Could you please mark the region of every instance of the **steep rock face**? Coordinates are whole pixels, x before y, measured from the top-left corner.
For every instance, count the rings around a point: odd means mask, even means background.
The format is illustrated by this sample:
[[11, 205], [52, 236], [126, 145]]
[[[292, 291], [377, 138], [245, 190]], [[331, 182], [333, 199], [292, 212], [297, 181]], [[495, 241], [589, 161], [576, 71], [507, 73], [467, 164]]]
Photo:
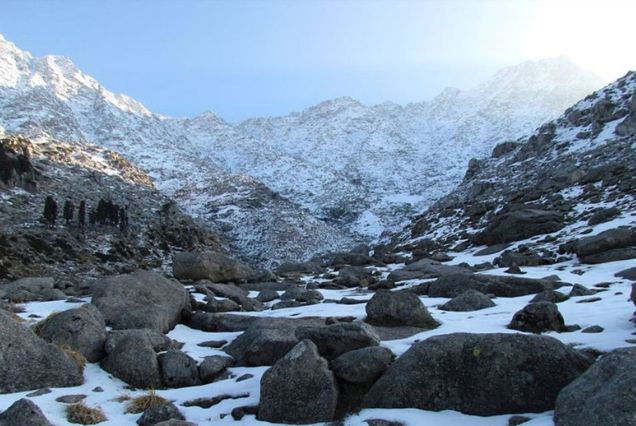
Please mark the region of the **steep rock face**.
[[224, 231], [235, 243], [234, 250], [267, 266], [286, 260], [303, 260], [320, 251], [338, 250], [362, 240], [376, 239], [384, 230], [399, 230], [411, 215], [424, 209], [459, 182], [469, 158], [483, 156], [497, 143], [514, 139], [561, 112], [569, 104], [600, 85], [599, 79], [582, 71], [563, 58], [527, 63], [502, 70], [486, 83], [468, 92], [449, 88], [431, 101], [403, 106], [387, 103], [369, 107], [349, 98], [333, 99], [285, 117], [252, 119], [230, 125], [211, 112], [191, 119], [172, 119], [154, 114], [128, 96], [113, 94], [76, 68], [67, 58], [49, 56], [37, 59], [0, 37], [0, 127], [36, 137], [45, 133], [63, 139], [93, 142], [121, 152], [148, 172], [161, 191], [174, 198], [191, 214]]
[[[634, 257], [636, 252], [631, 237], [617, 241], [614, 235], [631, 235], [636, 221], [632, 213], [636, 207], [636, 137], [623, 131], [621, 125], [630, 119], [635, 107], [636, 89], [636, 73], [630, 72], [622, 78], [576, 103], [557, 119], [545, 123], [534, 134], [522, 139], [512, 148], [489, 158], [473, 162], [459, 186], [417, 218], [407, 230], [394, 238], [392, 246], [398, 250], [407, 249], [423, 238], [432, 238], [446, 248], [504, 242], [518, 244], [520, 252], [543, 253], [545, 258], [557, 259], [558, 254], [576, 253], [583, 262], [598, 263]], [[524, 212], [543, 212], [541, 220], [532, 220], [532, 230], [523, 221], [510, 222], [505, 233], [499, 232], [502, 220]], [[613, 215], [600, 221], [591, 219], [609, 208]]]
[[[14, 291], [16, 298], [59, 298], [65, 296], [60, 290], [69, 295], [78, 295], [89, 290], [91, 280], [84, 279], [88, 275], [92, 277], [103, 274], [124, 273], [138, 269], [167, 268], [171, 251], [210, 250], [222, 250], [221, 243], [217, 235], [184, 213], [174, 202], [156, 189], [148, 175], [127, 161], [118, 153], [93, 145], [76, 142], [63, 142], [48, 138], [33, 139], [11, 136], [0, 139], [0, 149], [17, 153], [27, 153], [29, 176], [35, 176], [35, 185], [30, 185], [27, 192], [20, 174], [13, 173], [5, 185], [0, 183], [0, 280], [39, 276], [51, 281], [51, 294], [27, 292], [17, 285], [5, 287], [0, 293]], [[102, 200], [107, 200], [126, 210], [127, 223], [125, 229], [110, 221], [103, 223], [91, 220], [91, 213], [96, 212]], [[45, 199], [50, 196], [57, 203], [57, 219], [53, 225], [42, 222]], [[71, 221], [64, 220], [64, 205], [68, 200], [74, 204]], [[79, 215], [84, 201], [84, 222], [80, 224]]]

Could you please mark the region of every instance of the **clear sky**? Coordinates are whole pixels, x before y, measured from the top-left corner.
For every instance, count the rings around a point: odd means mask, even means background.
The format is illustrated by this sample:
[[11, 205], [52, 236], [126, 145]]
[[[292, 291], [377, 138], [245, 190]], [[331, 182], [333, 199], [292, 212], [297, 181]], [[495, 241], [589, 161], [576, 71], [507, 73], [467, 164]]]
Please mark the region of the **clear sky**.
[[498, 68], [531, 59], [565, 55], [609, 81], [636, 67], [636, 0], [414, 0], [322, 0], [201, 1], [193, 0], [58, 0], [2, 0], [0, 18], [0, 34], [35, 55], [58, 54], [70, 57], [82, 70], [98, 79], [110, 90], [132, 96], [156, 112], [173, 116], [192, 116], [209, 109], [232, 121], [259, 115], [282, 115], [333, 97], [351, 96], [371, 105], [388, 100], [400, 103], [428, 100], [446, 86], [468, 88], [484, 80]]

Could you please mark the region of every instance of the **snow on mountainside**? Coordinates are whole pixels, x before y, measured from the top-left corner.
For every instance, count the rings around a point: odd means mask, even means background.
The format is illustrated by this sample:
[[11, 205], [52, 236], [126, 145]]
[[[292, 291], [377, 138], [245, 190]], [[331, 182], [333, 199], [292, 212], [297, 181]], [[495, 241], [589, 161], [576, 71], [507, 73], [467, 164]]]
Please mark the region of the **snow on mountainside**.
[[[130, 97], [112, 94], [92, 78], [82, 73], [66, 58], [51, 56], [37, 58], [21, 50], [0, 36], [0, 124], [7, 132], [20, 133], [33, 137], [52, 135], [57, 139], [96, 143], [120, 152], [148, 172], [159, 189], [176, 199], [190, 213], [208, 221], [208, 225], [221, 229], [237, 244], [236, 251], [263, 264], [266, 255], [270, 261], [285, 257], [302, 258], [321, 250], [336, 250], [350, 244], [352, 240], [340, 231], [311, 216], [308, 212], [280, 196], [249, 176], [233, 174], [203, 155], [198, 147], [191, 143], [187, 136], [187, 129], [180, 120], [171, 120], [152, 113]], [[203, 115], [208, 126], [213, 115]]]
[[564, 109], [603, 84], [592, 74], [581, 70], [567, 59], [561, 58], [525, 63], [499, 71], [492, 79], [472, 90], [447, 89], [431, 101], [402, 106], [390, 103], [366, 106], [351, 98], [341, 98], [327, 101], [286, 117], [249, 119], [234, 126], [222, 123], [214, 114], [184, 121], [188, 137], [197, 141], [218, 162], [233, 172], [250, 174], [290, 199], [304, 206], [317, 216], [341, 225], [346, 230], [376, 239], [382, 231], [396, 231], [415, 213], [424, 209], [459, 183], [469, 158], [485, 156], [495, 144], [530, 133], [540, 124], [559, 115]]
[[[516, 247], [504, 244], [492, 253], [508, 248], [518, 250], [527, 257], [531, 251], [551, 254], [541, 262], [556, 259], [559, 246], [573, 238], [608, 230], [612, 222], [633, 227], [636, 220], [636, 72], [630, 72], [624, 77], [579, 101], [558, 118], [544, 124], [533, 134], [516, 142], [503, 143], [495, 147], [490, 157], [472, 163], [463, 180], [457, 188], [439, 200], [427, 211], [415, 219], [405, 231], [394, 238], [393, 244], [416, 247], [431, 238], [448, 247], [460, 247], [487, 245], [516, 241], [512, 234], [528, 232], [533, 235], [552, 233], [543, 239], [537, 237]], [[527, 229], [543, 219], [548, 218], [546, 228], [533, 234]], [[611, 254], [618, 256], [632, 255], [628, 250]], [[527, 223], [525, 217], [533, 218]]]
[[174, 119], [154, 114], [132, 98], [109, 92], [95, 80], [81, 72], [66, 58], [51, 56], [36, 58], [0, 37], [0, 128], [36, 137], [46, 133], [59, 139], [95, 143], [120, 152], [148, 172], [159, 189], [176, 199], [183, 208], [236, 241], [236, 251], [262, 264], [305, 259], [321, 251], [342, 249], [358, 241], [371, 241], [386, 231], [397, 231], [414, 215], [448, 192], [462, 179], [469, 158], [485, 156], [496, 143], [526, 135], [543, 122], [559, 115], [566, 107], [601, 85], [599, 79], [562, 58], [526, 63], [500, 71], [491, 80], [472, 90], [447, 89], [431, 101], [403, 106], [387, 103], [368, 107], [348, 97], [330, 100], [285, 117], [257, 118], [230, 125], [212, 112], [188, 119]]

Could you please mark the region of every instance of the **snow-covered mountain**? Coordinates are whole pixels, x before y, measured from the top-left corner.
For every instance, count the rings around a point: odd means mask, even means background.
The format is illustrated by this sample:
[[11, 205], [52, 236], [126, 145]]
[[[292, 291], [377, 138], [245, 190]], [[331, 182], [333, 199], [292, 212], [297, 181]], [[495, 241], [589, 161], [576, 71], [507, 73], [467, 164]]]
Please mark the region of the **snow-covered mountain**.
[[[212, 227], [222, 231], [233, 241], [235, 251], [259, 263], [285, 258], [302, 258], [321, 250], [334, 250], [348, 246], [352, 240], [336, 228], [326, 224], [292, 202], [283, 198], [252, 177], [234, 174], [201, 153], [201, 148], [191, 142], [181, 120], [172, 120], [148, 111], [144, 106], [127, 96], [113, 94], [92, 78], [83, 73], [68, 59], [56, 56], [34, 57], [0, 36], [0, 126], [7, 132], [24, 134], [33, 137], [52, 136], [58, 139], [96, 143], [119, 152], [148, 172], [160, 190], [177, 200], [186, 211], [206, 221]], [[208, 125], [210, 116], [204, 116]]]
[[53, 56], [36, 58], [0, 37], [0, 128], [36, 137], [44, 132], [60, 139], [95, 143], [120, 152], [148, 172], [159, 189], [178, 200], [185, 210], [224, 232], [235, 242], [237, 251], [263, 264], [304, 259], [318, 252], [343, 248], [355, 241], [373, 240], [383, 232], [399, 229], [412, 216], [452, 189], [462, 178], [469, 158], [485, 156], [497, 143], [523, 136], [602, 84], [598, 78], [562, 58], [526, 63], [499, 71], [492, 79], [472, 90], [446, 89], [432, 101], [402, 106], [388, 103], [368, 107], [348, 97], [330, 100], [285, 117], [251, 119], [233, 125], [210, 112], [190, 119], [174, 119], [154, 114], [138, 102], [124, 95], [115, 95], [75, 67], [69, 59]]
[[375, 238], [383, 231], [394, 231], [402, 227], [408, 218], [454, 188], [463, 175], [469, 158], [486, 156], [495, 144], [531, 133], [541, 123], [557, 116], [573, 103], [602, 85], [597, 77], [580, 69], [566, 58], [559, 58], [525, 63], [501, 70], [485, 83], [467, 92], [449, 87], [431, 101], [402, 106], [391, 103], [367, 106], [351, 98], [341, 98], [327, 101], [286, 117], [250, 119], [233, 126], [222, 122], [216, 115], [207, 114], [184, 122], [187, 136], [201, 145], [218, 162], [233, 172], [250, 174], [290, 199], [309, 209], [315, 215], [343, 225], [348, 231]]

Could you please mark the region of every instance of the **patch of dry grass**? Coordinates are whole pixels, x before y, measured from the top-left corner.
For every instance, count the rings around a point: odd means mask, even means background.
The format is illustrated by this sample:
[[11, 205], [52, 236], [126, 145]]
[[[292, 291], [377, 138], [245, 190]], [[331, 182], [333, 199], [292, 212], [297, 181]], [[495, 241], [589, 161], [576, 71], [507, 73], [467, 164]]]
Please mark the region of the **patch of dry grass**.
[[74, 350], [68, 345], [63, 345], [59, 347], [66, 355], [69, 358], [76, 364], [83, 374], [87, 361], [84, 355]]
[[150, 390], [147, 394], [137, 397], [131, 399], [126, 410], [126, 413], [141, 413], [154, 406], [164, 404], [170, 401], [156, 394], [154, 390]]
[[90, 425], [99, 423], [107, 420], [107, 418], [100, 407], [89, 407], [83, 402], [74, 404], [68, 405], [66, 409], [67, 420], [71, 423]]
[[54, 311], [45, 318], [39, 321], [34, 325], [33, 324], [32, 330], [37, 336], [41, 337], [41, 332], [43, 328], [50, 319], [58, 313], [57, 311]]

